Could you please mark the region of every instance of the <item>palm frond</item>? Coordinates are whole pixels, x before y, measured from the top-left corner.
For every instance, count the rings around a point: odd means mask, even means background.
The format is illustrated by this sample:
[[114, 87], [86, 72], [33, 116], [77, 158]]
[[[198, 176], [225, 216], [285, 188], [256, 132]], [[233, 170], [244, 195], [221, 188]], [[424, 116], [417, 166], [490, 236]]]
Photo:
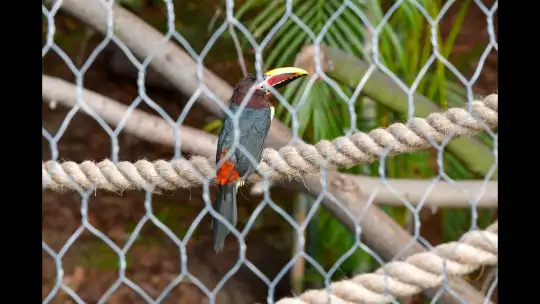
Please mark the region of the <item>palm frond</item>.
[[[373, 47], [378, 50], [379, 61], [407, 85], [411, 85], [433, 53], [430, 37], [430, 28], [421, 12], [409, 1], [405, 0], [379, 32], [377, 45], [372, 45], [372, 34], [359, 16], [350, 8], [344, 9], [340, 16], [328, 27], [321, 43], [343, 50], [365, 60], [371, 60]], [[313, 84], [308, 92], [304, 92], [311, 81], [307, 78], [289, 85], [283, 92], [283, 96], [296, 111], [297, 132], [300, 137], [309, 142], [335, 138], [351, 127], [350, 106], [336, 94], [331, 86], [319, 80]], [[309, 253], [327, 269], [354, 244], [353, 235], [326, 211], [321, 211], [316, 217], [316, 227], [311, 226], [310, 231], [322, 237], [309, 240], [323, 239], [327, 241], [309, 246], [318, 252]], [[290, 17], [273, 37], [265, 54], [264, 69], [291, 64], [303, 45], [313, 42], [309, 35], [297, 24]], [[451, 75], [440, 62], [436, 61], [422, 78], [416, 90], [431, 99], [440, 100], [442, 106], [458, 107], [463, 105], [467, 95], [463, 88], [450, 79]], [[425, 151], [401, 156], [386, 160], [386, 173], [387, 177], [412, 178], [431, 178], [439, 174], [433, 166], [435, 153]], [[316, 35], [343, 4], [342, 0], [298, 0], [293, 3], [293, 13]], [[285, 0], [263, 1], [249, 0], [237, 13], [237, 19], [252, 9], [260, 9], [258, 15], [247, 26], [256, 39], [262, 39], [283, 16], [285, 9]], [[402, 113], [395, 113], [375, 101], [367, 101], [361, 94], [352, 107], [357, 118], [354, 125], [360, 130], [367, 131], [376, 126], [382, 126], [403, 118]], [[449, 56], [471, 0], [465, 0], [461, 4], [452, 29], [446, 41], [439, 41], [442, 55]], [[384, 16], [382, 0], [366, 0], [357, 5], [365, 15], [373, 27], [378, 27]], [[444, 153], [445, 174], [455, 179], [474, 177], [452, 154]], [[359, 250], [340, 266], [344, 273], [350, 274], [372, 262], [369, 254]], [[275, 116], [287, 125], [293, 125], [293, 116], [284, 104], [278, 104]], [[419, 0], [420, 4], [433, 16], [438, 13], [443, 1]], [[445, 217], [455, 221], [456, 227], [450, 226], [449, 230], [454, 232], [463, 228], [465, 214], [463, 210]], [[404, 223], [409, 212], [407, 208], [384, 208], [400, 223]], [[378, 176], [379, 161], [369, 166], [371, 175]], [[353, 88], [337, 83], [347, 96], [351, 96]], [[492, 144], [492, 139], [483, 133], [480, 138]], [[350, 168], [347, 172], [367, 172], [358, 168]]]

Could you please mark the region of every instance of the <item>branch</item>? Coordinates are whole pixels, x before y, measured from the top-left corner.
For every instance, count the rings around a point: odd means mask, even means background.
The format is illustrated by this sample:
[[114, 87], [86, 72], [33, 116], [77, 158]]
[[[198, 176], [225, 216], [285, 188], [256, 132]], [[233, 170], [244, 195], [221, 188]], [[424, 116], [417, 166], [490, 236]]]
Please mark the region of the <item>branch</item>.
[[[393, 193], [399, 193], [399, 196], [405, 198], [413, 205], [418, 205], [421, 201], [425, 207], [435, 207], [468, 208], [473, 204], [477, 207], [484, 207], [497, 208], [498, 204], [498, 181], [470, 180], [461, 180], [450, 183], [439, 181], [435, 183], [431, 180], [393, 179], [388, 178], [385, 183], [379, 178], [368, 177], [355, 175], [345, 175], [344, 179], [351, 179], [365, 196], [376, 192], [377, 194], [373, 201], [376, 204], [396, 206], [403, 206], [403, 201]], [[429, 190], [429, 195], [425, 195]]]
[[[325, 73], [351, 88], [356, 89], [368, 72], [371, 65], [357, 58], [353, 55], [332, 47], [320, 45], [320, 56], [321, 68]], [[379, 71], [375, 70], [369, 76], [362, 89], [362, 93], [403, 115], [407, 116], [409, 109], [408, 97], [392, 78]], [[473, 138], [460, 138], [449, 142], [446, 146], [448, 150], [474, 173], [485, 177], [491, 170], [495, 162], [493, 152], [480, 141]], [[443, 111], [435, 103], [419, 93], [415, 93], [413, 97], [414, 117], [425, 117], [432, 113]], [[307, 46], [298, 55], [294, 65], [300, 67], [311, 73], [315, 73], [315, 53], [314, 46]], [[491, 179], [497, 179], [497, 171], [492, 173]]]
[[[122, 120], [125, 120], [122, 130], [150, 142], [171, 146], [176, 146], [174, 127], [161, 118], [135, 109], [129, 114], [128, 107], [120, 103], [109, 98], [88, 90], [83, 89], [81, 94], [80, 107], [86, 114], [95, 117], [100, 117], [111, 125], [118, 126]], [[184, 152], [210, 157], [214, 153], [204, 154], [204, 153], [215, 149], [217, 142], [217, 138], [209, 133], [187, 126], [180, 126], [177, 131], [178, 144]], [[69, 108], [72, 108], [78, 105], [77, 101], [76, 86], [73, 85], [61, 79], [44, 75], [42, 77], [42, 99], [57, 102]], [[126, 120], [125, 115], [129, 115]]]
[[[63, 0], [60, 8], [104, 34], [114, 31], [114, 35], [139, 58], [145, 58], [152, 56], [149, 66], [181, 92], [188, 96], [192, 96], [198, 92], [201, 82], [220, 100], [217, 101], [204, 92], [199, 95], [197, 101], [215, 116], [220, 117], [225, 116], [217, 102], [221, 102], [227, 108], [234, 89], [227, 83], [209, 70], [203, 67], [203, 82], [199, 81], [197, 74], [197, 62], [172, 41], [164, 42], [164, 38], [161, 33], [135, 15], [115, 3], [109, 9], [102, 1], [94, 0]], [[289, 129], [279, 121], [274, 121], [269, 132], [265, 145], [277, 149], [289, 143], [292, 138]], [[112, 11], [112, 17], [114, 21], [114, 28], [107, 28], [108, 11]]]
[[[421, 202], [423, 207], [430, 208], [469, 208], [474, 205], [477, 208], [498, 208], [498, 181], [470, 180], [461, 180], [450, 183], [443, 181], [439, 181], [435, 183], [431, 180], [393, 179], [388, 177], [385, 183], [379, 178], [343, 173], [338, 173], [335, 177], [339, 185], [341, 180], [345, 184], [350, 185], [348, 192], [354, 192], [350, 195], [360, 197], [368, 197], [373, 193], [377, 193], [373, 198], [372, 203], [377, 205], [396, 206], [404, 206], [404, 199], [409, 202], [412, 206], [418, 206]], [[280, 184], [282, 187], [289, 188], [304, 192], [310, 192], [307, 188], [295, 183], [285, 183]], [[252, 188], [252, 194], [261, 195], [264, 193], [264, 182], [259, 182]], [[429, 191], [428, 195], [425, 194]]]
[[[132, 81], [137, 81], [139, 71], [137, 67], [133, 65], [129, 58], [126, 57], [122, 49], [114, 44], [108, 44], [104, 51], [104, 57], [108, 67], [113, 74], [122, 77], [124, 77]], [[151, 68], [146, 70], [145, 77], [145, 86], [152, 86], [167, 90], [175, 90], [174, 86], [166, 80]]]

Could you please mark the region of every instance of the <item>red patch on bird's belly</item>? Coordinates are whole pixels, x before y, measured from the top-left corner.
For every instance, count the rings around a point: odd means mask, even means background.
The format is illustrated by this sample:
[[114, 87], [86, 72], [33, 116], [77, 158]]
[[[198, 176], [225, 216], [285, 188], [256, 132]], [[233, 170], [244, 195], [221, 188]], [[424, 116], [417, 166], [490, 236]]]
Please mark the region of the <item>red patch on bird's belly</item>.
[[[216, 178], [218, 184], [221, 185], [232, 183], [240, 179], [239, 173], [235, 170], [235, 164], [232, 160], [228, 159], [221, 164], [217, 171]], [[226, 147], [222, 147], [220, 156], [219, 158], [220, 160], [224, 158], [228, 150]]]
[[223, 185], [232, 183], [237, 181], [240, 177], [238, 173], [235, 169], [235, 164], [230, 160], [226, 160], [220, 167], [217, 171], [216, 177], [217, 181], [218, 184]]

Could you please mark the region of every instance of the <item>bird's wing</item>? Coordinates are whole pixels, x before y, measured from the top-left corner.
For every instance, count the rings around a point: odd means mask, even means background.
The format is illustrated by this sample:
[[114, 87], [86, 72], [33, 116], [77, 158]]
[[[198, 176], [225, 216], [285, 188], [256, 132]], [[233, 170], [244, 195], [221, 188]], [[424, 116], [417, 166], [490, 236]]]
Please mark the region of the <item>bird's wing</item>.
[[255, 163], [252, 162], [250, 158], [244, 156], [241, 152], [237, 150], [237, 158], [239, 163], [238, 170], [242, 178], [243, 178], [252, 173], [259, 164], [262, 158], [262, 153], [264, 149], [264, 142], [269, 130], [271, 121], [270, 119], [271, 113], [270, 108], [264, 108], [253, 112], [249, 119], [244, 120], [241, 128], [243, 129], [240, 141], [244, 148], [249, 151], [252, 157], [255, 161]]
[[[239, 144], [250, 153], [257, 163], [255, 165], [249, 157], [244, 156], [241, 150], [237, 148], [234, 154], [222, 163], [217, 172], [217, 181], [221, 184], [226, 184], [234, 182], [251, 174], [258, 165], [262, 158], [263, 147], [264, 141], [270, 128], [272, 112], [271, 108], [264, 108], [262, 109], [244, 109], [242, 114], [238, 122], [238, 126], [240, 130]], [[232, 147], [234, 140], [234, 128], [233, 119], [225, 118], [223, 125], [218, 141], [218, 149], [216, 157], [216, 161], [218, 164]]]

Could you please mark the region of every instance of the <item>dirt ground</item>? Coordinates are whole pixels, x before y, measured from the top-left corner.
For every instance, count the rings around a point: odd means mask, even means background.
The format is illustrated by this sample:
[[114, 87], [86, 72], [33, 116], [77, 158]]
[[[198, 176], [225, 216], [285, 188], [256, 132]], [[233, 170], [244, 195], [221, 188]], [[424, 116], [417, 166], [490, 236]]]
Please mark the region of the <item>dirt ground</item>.
[[[118, 255], [99, 237], [85, 229], [62, 255], [64, 281], [85, 303], [96, 303], [119, 277]], [[127, 252], [125, 276], [154, 299], [184, 271], [178, 246], [156, 225], [149, 220], [141, 230], [137, 239]], [[87, 196], [87, 226], [91, 225], [122, 249], [139, 222], [147, 215], [144, 193], [127, 193], [121, 194], [98, 192]], [[273, 212], [265, 209], [264, 220], [258, 221], [246, 238], [248, 245], [247, 258], [272, 280], [291, 258], [288, 252], [291, 233], [280, 230], [283, 220]], [[238, 249], [233, 239], [223, 254], [216, 256], [211, 248], [209, 216], [205, 216], [185, 245], [188, 262], [188, 271], [212, 290], [222, 277], [238, 261]], [[42, 239], [58, 254], [85, 220], [81, 216], [82, 199], [78, 193], [59, 194], [47, 191], [42, 194]], [[80, 112], [71, 119], [65, 132], [57, 144], [59, 159], [80, 162], [86, 160], [100, 160], [111, 156], [111, 139], [96, 121]], [[199, 188], [152, 197], [152, 213], [181, 239], [204, 206]], [[128, 105], [138, 96], [135, 82], [111, 74], [107, 56], [100, 54], [85, 76], [84, 87]], [[266, 302], [267, 288], [264, 282], [244, 266], [224, 286], [224, 292], [220, 292], [216, 304]], [[119, 133], [120, 160], [133, 161], [143, 158], [150, 160], [173, 158], [172, 148], [146, 142], [128, 134]], [[488, 38], [484, 14], [473, 5], [455, 45], [456, 54], [469, 52], [478, 45], [486, 45]], [[206, 297], [192, 280], [184, 280], [169, 292], [163, 303], [206, 303]], [[148, 95], [172, 117], [178, 117], [187, 99], [179, 93], [150, 87]], [[483, 69], [474, 88], [476, 93], [487, 94], [497, 91], [497, 52], [493, 51], [488, 56]], [[42, 103], [43, 127], [54, 135], [62, 124], [68, 112], [66, 108]], [[74, 78], [71, 71], [53, 51], [44, 58], [44, 73], [73, 82]], [[43, 250], [42, 291], [44, 300], [54, 286], [57, 274], [54, 260]], [[232, 83], [240, 76], [240, 70], [235, 63], [208, 60], [207, 66], [221, 77]], [[112, 294], [107, 303], [146, 303], [142, 297], [124, 283]], [[184, 124], [200, 127], [214, 119], [203, 109], [195, 104]], [[261, 199], [247, 196], [239, 201], [239, 214], [240, 226], [251, 214]], [[289, 275], [285, 275], [275, 291], [276, 298], [290, 294]], [[443, 34], [447, 33], [456, 11], [452, 8], [441, 24]], [[60, 289], [52, 303], [74, 303], [70, 296]], [[51, 145], [43, 138], [43, 161], [51, 158]], [[95, 36], [85, 49], [83, 58], [87, 56], [100, 38]], [[80, 57], [80, 50], [67, 51], [71, 58]], [[147, 106], [138, 108], [153, 113]], [[471, 70], [465, 76], [473, 75]]]

